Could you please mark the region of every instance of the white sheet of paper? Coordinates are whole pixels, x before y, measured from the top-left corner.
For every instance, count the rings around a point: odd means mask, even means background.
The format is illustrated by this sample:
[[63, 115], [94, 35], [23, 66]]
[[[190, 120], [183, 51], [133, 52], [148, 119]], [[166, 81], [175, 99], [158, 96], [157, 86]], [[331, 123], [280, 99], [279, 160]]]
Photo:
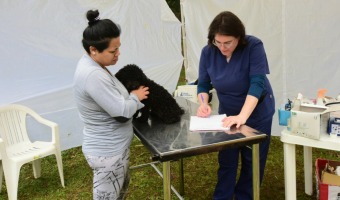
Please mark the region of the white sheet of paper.
[[211, 131], [226, 130], [230, 130], [230, 128], [228, 127], [223, 127], [222, 124], [222, 119], [226, 117], [226, 115], [224, 114], [222, 115], [212, 115], [206, 118], [204, 118], [196, 116], [191, 116], [190, 121], [190, 125], [189, 130], [192, 131]]

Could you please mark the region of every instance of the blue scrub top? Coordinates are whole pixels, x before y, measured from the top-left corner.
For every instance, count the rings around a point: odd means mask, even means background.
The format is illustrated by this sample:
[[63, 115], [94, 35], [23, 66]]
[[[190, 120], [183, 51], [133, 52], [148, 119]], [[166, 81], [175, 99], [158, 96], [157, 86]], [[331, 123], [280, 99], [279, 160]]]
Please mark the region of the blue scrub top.
[[[239, 114], [244, 104], [250, 85], [250, 75], [264, 75], [269, 74], [268, 62], [262, 41], [256, 37], [247, 35], [246, 39], [248, 43], [245, 47], [236, 47], [228, 64], [225, 56], [221, 54], [220, 50], [216, 47], [212, 45], [208, 45], [203, 48], [201, 54], [199, 66], [199, 82], [211, 82], [212, 86], [216, 89], [219, 101], [219, 114], [235, 115]], [[275, 111], [275, 103], [272, 89], [269, 81], [266, 76], [263, 94], [263, 98], [260, 98], [258, 104], [251, 115], [248, 119], [246, 124], [253, 125], [265, 120], [272, 118]]]

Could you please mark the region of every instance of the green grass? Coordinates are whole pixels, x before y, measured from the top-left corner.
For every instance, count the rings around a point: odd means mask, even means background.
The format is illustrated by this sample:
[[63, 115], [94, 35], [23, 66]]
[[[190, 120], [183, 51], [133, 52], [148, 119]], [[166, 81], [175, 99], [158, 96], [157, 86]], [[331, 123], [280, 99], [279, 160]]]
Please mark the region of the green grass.
[[[31, 165], [27, 164], [23, 166], [21, 170], [19, 184], [18, 199], [62, 199], [66, 200], [73, 199], [81, 199], [88, 200], [92, 199], [92, 173], [83, 156], [80, 147], [76, 147], [62, 152], [65, 181], [65, 188], [61, 187], [60, 181], [54, 156], [50, 156], [42, 160], [42, 175], [39, 179], [34, 179]], [[201, 200], [211, 199], [216, 181], [217, 161], [217, 153], [211, 153], [198, 156], [190, 157], [184, 159], [185, 199]], [[273, 137], [270, 148], [265, 175], [260, 194], [262, 200], [284, 199], [284, 179], [283, 146], [279, 137]], [[145, 167], [131, 170], [131, 182], [129, 188], [127, 199], [135, 200], [146, 199], [162, 199], [163, 195], [162, 179], [150, 165]], [[301, 200], [316, 199], [315, 180], [313, 185], [314, 189], [314, 196], [309, 196], [304, 193], [303, 160], [303, 148], [298, 145], [296, 149], [297, 161], [297, 199]], [[150, 154], [138, 139], [134, 138], [131, 148], [131, 156], [130, 165], [134, 166], [145, 163], [150, 162]], [[320, 157], [335, 160], [340, 156], [337, 152], [317, 149], [313, 149], [313, 160]], [[179, 187], [178, 166], [178, 162], [171, 162], [171, 176], [172, 184], [177, 188]], [[6, 187], [3, 182], [0, 199], [7, 199]], [[172, 199], [177, 199], [173, 193], [172, 194]], [[156, 165], [161, 169], [162, 165]]]

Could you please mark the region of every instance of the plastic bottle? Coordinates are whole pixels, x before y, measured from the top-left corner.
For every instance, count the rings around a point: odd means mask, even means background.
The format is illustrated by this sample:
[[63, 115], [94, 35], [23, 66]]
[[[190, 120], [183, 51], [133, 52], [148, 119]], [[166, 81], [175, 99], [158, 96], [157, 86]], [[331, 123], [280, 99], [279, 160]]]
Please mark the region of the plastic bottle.
[[325, 96], [325, 93], [328, 91], [325, 89], [319, 89], [318, 92], [317, 96], [317, 100], [316, 104], [318, 105], [322, 105], [323, 106], [324, 105], [323, 100]]
[[296, 99], [295, 99], [293, 103], [292, 110], [299, 110], [300, 108], [301, 102], [303, 98], [303, 95], [300, 93], [298, 93], [298, 95]]

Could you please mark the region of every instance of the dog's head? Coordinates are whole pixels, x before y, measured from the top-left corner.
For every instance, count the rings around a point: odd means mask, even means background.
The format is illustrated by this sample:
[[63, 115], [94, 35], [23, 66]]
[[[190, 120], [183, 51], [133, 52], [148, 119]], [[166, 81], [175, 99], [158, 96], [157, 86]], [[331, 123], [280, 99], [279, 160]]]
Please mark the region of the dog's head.
[[147, 76], [143, 73], [142, 69], [140, 68], [136, 65], [132, 64], [128, 64], [118, 71], [115, 75], [118, 80], [124, 85], [129, 92], [137, 89], [142, 85], [146, 86], [145, 85], [147, 84], [148, 80]]

